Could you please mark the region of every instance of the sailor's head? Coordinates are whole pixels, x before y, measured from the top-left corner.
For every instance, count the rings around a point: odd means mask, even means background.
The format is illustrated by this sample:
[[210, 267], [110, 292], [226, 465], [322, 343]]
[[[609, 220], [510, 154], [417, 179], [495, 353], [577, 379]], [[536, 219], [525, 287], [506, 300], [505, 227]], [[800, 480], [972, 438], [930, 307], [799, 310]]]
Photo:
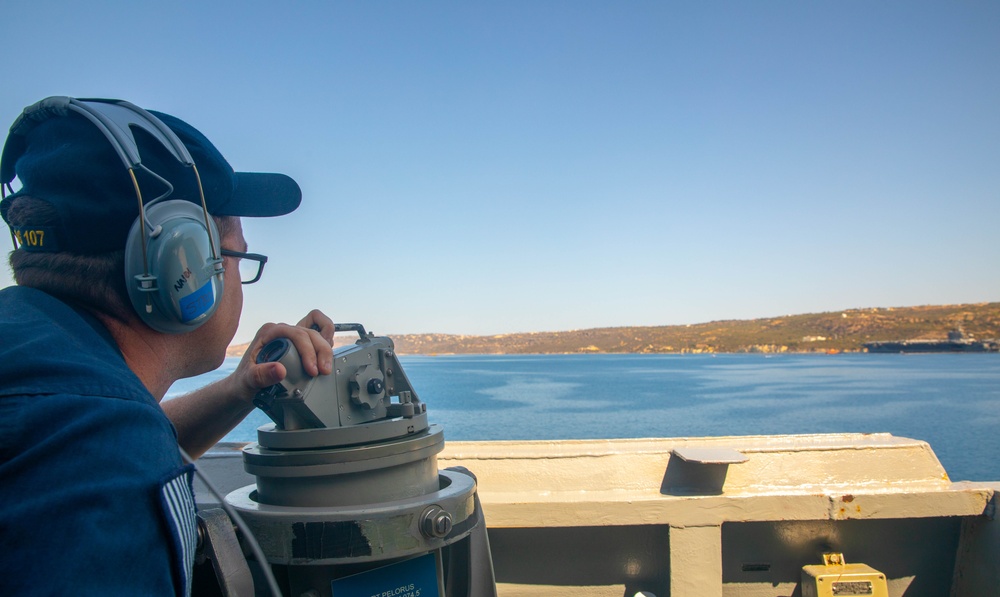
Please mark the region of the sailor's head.
[[[16, 281], [120, 319], [132, 319], [128, 304], [149, 327], [161, 332], [184, 333], [207, 321], [219, 305], [242, 305], [238, 267], [231, 267], [232, 252], [247, 252], [239, 217], [279, 216], [295, 210], [302, 196], [296, 181], [283, 174], [235, 172], [214, 145], [199, 130], [171, 115], [147, 111], [119, 100], [80, 100], [59, 96], [45, 99], [25, 109], [12, 126], [0, 159], [0, 179], [5, 191], [0, 207], [0, 215], [9, 226], [16, 249], [9, 258]], [[151, 285], [161, 292], [149, 292], [140, 279], [159, 276]], [[173, 256], [156, 265], [154, 253]], [[15, 177], [21, 182], [15, 193], [12, 183]]]
[[[16, 176], [22, 187], [0, 201], [0, 215], [15, 232], [33, 224], [46, 231], [41, 240], [36, 233], [29, 243], [20, 243], [25, 250], [95, 254], [124, 249], [128, 231], [140, 213], [134, 183], [113, 142], [95, 121], [74, 107], [118, 110], [114, 104], [55, 96], [28, 107], [11, 128], [0, 162], [0, 182], [7, 186]], [[284, 174], [235, 172], [215, 146], [198, 130], [174, 116], [150, 111], [151, 115], [169, 128], [183, 144], [198, 169], [208, 212], [214, 216], [275, 216], [290, 213], [300, 204], [301, 192], [294, 180]], [[123, 127], [107, 118], [107, 129], [134, 143], [143, 166], [134, 170], [145, 203], [157, 199], [168, 187], [155, 177], [160, 176], [174, 188], [164, 199], [183, 199], [200, 205], [201, 199], [192, 170], [181, 163], [164, 143], [153, 136], [150, 129], [136, 125]], [[50, 221], [42, 223], [22, 222], [12, 225], [8, 214], [20, 197], [30, 197], [52, 206]]]

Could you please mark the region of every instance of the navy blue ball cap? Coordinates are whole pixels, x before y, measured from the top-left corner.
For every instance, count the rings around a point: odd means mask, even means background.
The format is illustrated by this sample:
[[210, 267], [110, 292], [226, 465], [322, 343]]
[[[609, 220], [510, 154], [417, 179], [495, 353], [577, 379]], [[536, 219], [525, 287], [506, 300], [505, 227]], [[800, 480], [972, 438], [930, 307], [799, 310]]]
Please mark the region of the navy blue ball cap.
[[[134, 186], [124, 159], [104, 132], [80, 113], [61, 109], [68, 102], [103, 102], [107, 100], [73, 100], [57, 97], [29, 106], [12, 127], [3, 151], [0, 167], [0, 183], [9, 184], [16, 174], [22, 188], [0, 202], [0, 216], [9, 224], [7, 212], [14, 200], [21, 196], [28, 196], [49, 203], [57, 214], [57, 222], [36, 226], [45, 230], [46, 242], [22, 245], [25, 249], [93, 254], [123, 249], [132, 224], [140, 213]], [[151, 111], [183, 144], [197, 168], [209, 213], [216, 216], [268, 217], [287, 214], [297, 208], [301, 200], [301, 192], [296, 182], [285, 174], [235, 172], [218, 150], [200, 131], [174, 116]], [[184, 164], [162, 141], [141, 126], [130, 126], [130, 131], [143, 166], [134, 170], [144, 204], [171, 192], [164, 199], [182, 199], [201, 204], [194, 169]], [[15, 234], [32, 228], [32, 222], [22, 224]]]

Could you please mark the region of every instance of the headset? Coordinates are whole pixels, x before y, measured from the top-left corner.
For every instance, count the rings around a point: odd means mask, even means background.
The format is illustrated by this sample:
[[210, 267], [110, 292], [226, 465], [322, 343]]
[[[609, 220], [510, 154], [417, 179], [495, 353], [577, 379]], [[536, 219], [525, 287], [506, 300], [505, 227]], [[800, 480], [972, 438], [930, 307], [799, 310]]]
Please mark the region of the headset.
[[[130, 176], [139, 208], [139, 214], [128, 234], [125, 250], [125, 278], [130, 301], [141, 320], [153, 329], [163, 333], [178, 334], [193, 330], [207, 322], [217, 308], [224, 291], [224, 271], [219, 232], [208, 212], [200, 174], [186, 146], [170, 128], [152, 114], [126, 101], [102, 99], [80, 99], [58, 96], [48, 98], [26, 108], [12, 126], [10, 136], [24, 135], [41, 121], [74, 113], [82, 115], [100, 130], [120, 157]], [[200, 204], [184, 199], [164, 200], [173, 193], [174, 187], [170, 182], [143, 165], [132, 127], [143, 130], [154, 138], [183, 166], [191, 168], [199, 194]], [[139, 169], [166, 186], [166, 192], [151, 201], [144, 201], [136, 175]], [[23, 146], [16, 155], [8, 156], [12, 180], [13, 165], [27, 148]]]

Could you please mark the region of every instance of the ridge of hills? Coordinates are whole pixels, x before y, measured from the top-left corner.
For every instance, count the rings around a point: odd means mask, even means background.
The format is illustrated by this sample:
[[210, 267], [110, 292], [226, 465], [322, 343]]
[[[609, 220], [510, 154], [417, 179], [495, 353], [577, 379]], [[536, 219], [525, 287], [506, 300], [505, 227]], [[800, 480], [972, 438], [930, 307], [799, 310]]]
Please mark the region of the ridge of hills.
[[[614, 327], [554, 332], [533, 332], [480, 336], [443, 334], [420, 334], [390, 335], [398, 353], [415, 355], [466, 354], [654, 353], [837, 352], [861, 351], [866, 341], [945, 340], [950, 331], [961, 330], [968, 339], [993, 340], [1000, 338], [1000, 303], [974, 304], [854, 309], [830, 312], [744, 320], [726, 320], [687, 325]], [[240, 356], [248, 345], [231, 345], [227, 355]], [[353, 341], [345, 334], [345, 343]]]

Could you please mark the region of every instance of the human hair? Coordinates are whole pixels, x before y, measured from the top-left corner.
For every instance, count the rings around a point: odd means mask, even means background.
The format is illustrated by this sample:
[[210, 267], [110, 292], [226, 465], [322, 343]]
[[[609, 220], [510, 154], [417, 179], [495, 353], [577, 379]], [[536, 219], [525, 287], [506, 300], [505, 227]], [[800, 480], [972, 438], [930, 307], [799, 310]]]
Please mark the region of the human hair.
[[[23, 249], [10, 251], [9, 262], [14, 278], [18, 285], [38, 289], [68, 303], [79, 305], [89, 311], [102, 314], [126, 323], [135, 317], [126, 286], [124, 262], [125, 249], [100, 254], [85, 254], [65, 252], [30, 252]], [[9, 207], [6, 215], [10, 227], [59, 225], [58, 213], [49, 202], [28, 196], [19, 196]], [[221, 238], [224, 238], [236, 228], [237, 217], [213, 217]]]

